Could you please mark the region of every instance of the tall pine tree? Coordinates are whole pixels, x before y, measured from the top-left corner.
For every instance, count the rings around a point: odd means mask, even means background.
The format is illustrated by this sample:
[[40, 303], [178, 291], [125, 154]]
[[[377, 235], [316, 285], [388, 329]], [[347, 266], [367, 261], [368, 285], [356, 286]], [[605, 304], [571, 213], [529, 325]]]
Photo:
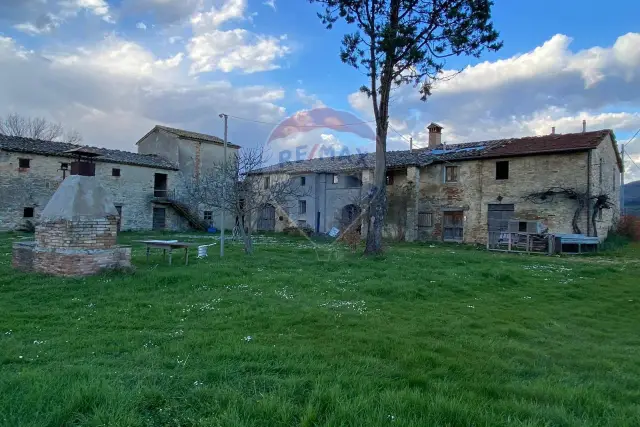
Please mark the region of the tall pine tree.
[[489, 0], [309, 0], [313, 3], [321, 3], [325, 10], [318, 15], [329, 30], [339, 19], [357, 27], [355, 31], [344, 36], [340, 56], [343, 62], [356, 68], [365, 70], [370, 82], [359, 89], [371, 98], [376, 124], [376, 157], [374, 186], [368, 212], [367, 240], [365, 254], [382, 253], [382, 232], [385, 218], [387, 201], [386, 190], [386, 146], [389, 116], [389, 105], [391, 88], [411, 83], [419, 89], [423, 101], [431, 95], [432, 84], [441, 78], [446, 59], [451, 56], [468, 55], [478, 57], [485, 49], [496, 51], [503, 46], [491, 20], [491, 9], [493, 2]]

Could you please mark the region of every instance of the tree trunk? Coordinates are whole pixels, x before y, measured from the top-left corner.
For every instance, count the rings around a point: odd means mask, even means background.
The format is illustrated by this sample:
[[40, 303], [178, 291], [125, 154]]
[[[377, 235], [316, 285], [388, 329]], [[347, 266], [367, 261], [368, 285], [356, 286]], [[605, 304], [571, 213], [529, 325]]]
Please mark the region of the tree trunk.
[[374, 185], [368, 211], [368, 217], [366, 247], [364, 253], [368, 255], [382, 254], [382, 236], [387, 206], [386, 181], [386, 134], [387, 130], [386, 121], [377, 126], [376, 134], [377, 138], [376, 147], [376, 161], [374, 173]]
[[[371, 196], [367, 229], [368, 231], [364, 255], [374, 255], [382, 253], [382, 236], [387, 206], [386, 181], [386, 141], [388, 128], [390, 95], [393, 79], [394, 67], [396, 63], [396, 48], [393, 44], [384, 47], [385, 61], [380, 73], [379, 102], [376, 96], [375, 75], [375, 66], [372, 72], [372, 93], [376, 123], [376, 162], [374, 172], [374, 185]], [[398, 30], [401, 0], [391, 0], [389, 7], [389, 26], [392, 33], [397, 34]], [[372, 51], [372, 65], [376, 62], [375, 53]], [[371, 44], [375, 43], [374, 37]]]
[[[246, 231], [244, 222], [240, 219], [240, 227], [241, 236], [243, 241], [245, 254], [250, 255], [253, 253], [253, 246], [251, 236], [251, 230], [250, 226]], [[239, 218], [243, 218], [244, 212], [241, 211]]]

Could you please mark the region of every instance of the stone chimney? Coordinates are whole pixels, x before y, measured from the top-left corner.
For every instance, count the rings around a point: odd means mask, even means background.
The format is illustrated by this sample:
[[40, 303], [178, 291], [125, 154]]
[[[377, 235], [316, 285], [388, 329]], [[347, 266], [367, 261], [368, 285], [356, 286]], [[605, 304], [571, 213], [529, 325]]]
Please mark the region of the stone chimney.
[[437, 124], [432, 122], [428, 127], [429, 133], [429, 137], [428, 148], [433, 149], [440, 145], [441, 145], [442, 129], [444, 128]]

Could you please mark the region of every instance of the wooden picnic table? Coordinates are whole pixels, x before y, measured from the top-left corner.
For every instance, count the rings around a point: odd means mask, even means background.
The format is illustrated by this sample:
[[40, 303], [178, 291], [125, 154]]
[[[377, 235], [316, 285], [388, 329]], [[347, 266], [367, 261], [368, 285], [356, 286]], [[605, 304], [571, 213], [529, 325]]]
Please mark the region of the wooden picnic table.
[[169, 254], [169, 265], [173, 264], [172, 263], [172, 249], [184, 249], [185, 253], [185, 265], [188, 265], [188, 249], [196, 244], [191, 243], [175, 241], [146, 240], [140, 242], [146, 244], [146, 254], [147, 262], [149, 259], [150, 249], [152, 248], [163, 249], [163, 258], [166, 258], [166, 253], [168, 248]]

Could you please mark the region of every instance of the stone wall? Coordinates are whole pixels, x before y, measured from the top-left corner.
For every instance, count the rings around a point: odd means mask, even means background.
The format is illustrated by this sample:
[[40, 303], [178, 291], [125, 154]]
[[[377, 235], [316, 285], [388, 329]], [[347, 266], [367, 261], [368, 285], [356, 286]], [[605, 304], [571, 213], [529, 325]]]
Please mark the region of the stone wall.
[[[486, 243], [488, 228], [488, 204], [513, 204], [515, 208], [514, 218], [540, 220], [553, 232], [572, 233], [572, 219], [577, 206], [576, 202], [561, 196], [547, 202], [534, 203], [525, 200], [526, 195], [536, 192], [540, 192], [555, 186], [562, 186], [575, 189], [582, 192], [586, 191], [587, 159], [586, 153], [575, 153], [558, 155], [544, 155], [468, 161], [432, 165], [421, 169], [418, 212], [429, 213], [433, 216], [433, 227], [419, 227], [419, 238], [426, 240], [441, 240], [443, 236], [444, 213], [448, 211], [462, 211], [464, 220], [463, 242], [472, 243]], [[496, 161], [509, 161], [509, 178], [502, 180], [496, 179]], [[458, 167], [458, 178], [456, 182], [445, 182], [445, 170], [447, 166]], [[578, 224], [586, 230], [586, 213], [582, 212]]]
[[60, 220], [40, 224], [36, 229], [36, 243], [38, 247], [57, 248], [98, 249], [105, 249], [110, 248], [116, 245], [117, 233], [117, 217], [110, 217], [102, 219], [85, 219], [79, 218], [72, 221]]
[[[412, 197], [407, 204], [405, 217], [397, 218], [399, 226], [390, 217], [385, 227], [385, 237], [395, 237], [402, 233], [407, 240], [442, 240], [445, 212], [458, 211], [463, 213], [463, 242], [486, 244], [488, 231], [488, 209], [491, 204], [514, 204], [514, 219], [535, 220], [541, 221], [553, 233], [574, 233], [572, 221], [578, 208], [578, 202], [565, 196], [557, 196], [548, 200], [527, 201], [528, 195], [557, 187], [567, 188], [583, 194], [587, 194], [590, 171], [591, 195], [608, 193], [615, 206], [609, 210], [603, 210], [596, 220], [597, 235], [603, 240], [619, 216], [618, 208], [620, 175], [612, 142], [609, 137], [591, 152], [591, 168], [588, 152], [578, 152], [441, 163], [437, 163], [421, 168], [412, 167], [389, 171], [393, 178], [393, 184], [387, 186], [388, 196], [403, 191], [408, 191]], [[363, 184], [361, 188], [345, 188], [344, 183], [348, 174], [339, 174], [338, 184], [333, 184], [330, 174], [308, 174], [305, 182], [313, 184], [311, 196], [307, 198], [307, 214], [297, 214], [297, 203], [289, 216], [292, 221], [304, 220], [315, 228], [315, 216], [318, 211], [321, 215], [320, 232], [327, 232], [332, 226], [337, 225], [341, 209], [363, 194], [373, 184], [373, 170], [363, 170], [359, 174]], [[595, 235], [588, 217], [589, 209], [584, 208], [577, 217], [577, 225], [582, 233]], [[496, 179], [496, 165], [497, 161], [509, 163], [508, 179]], [[447, 166], [457, 167], [458, 177], [456, 182], [445, 182], [445, 170]], [[433, 225], [426, 227], [417, 225], [421, 213], [431, 215]], [[367, 233], [363, 226], [363, 236]]]
[[603, 142], [596, 149], [592, 151], [591, 162], [592, 166], [591, 171], [591, 196], [596, 197], [600, 195], [607, 195], [614, 207], [610, 209], [605, 209], [595, 214], [595, 230], [591, 227], [591, 235], [605, 238], [609, 231], [617, 222], [620, 216], [620, 192], [621, 176], [615, 149], [611, 139], [608, 135]]
[[34, 271], [45, 274], [51, 274], [59, 276], [83, 276], [95, 274], [108, 269], [127, 268], [131, 267], [130, 256], [131, 258], [131, 247], [117, 247], [109, 249], [53, 249], [41, 248], [36, 246], [33, 251], [34, 253], [34, 261], [33, 263]]
[[[17, 153], [0, 151], [0, 201], [0, 231], [12, 230], [25, 224], [28, 219], [36, 224], [40, 213], [62, 181], [63, 173], [60, 169], [62, 163], [71, 163], [71, 158]], [[148, 230], [152, 228], [152, 219], [153, 207], [152, 202], [155, 172], [167, 174], [169, 189], [180, 187], [184, 182], [181, 175], [178, 171], [112, 163], [96, 162], [96, 176], [104, 188], [112, 194], [115, 205], [121, 206], [122, 214], [121, 230]], [[187, 225], [184, 220], [171, 209], [167, 207], [167, 228], [176, 230], [185, 229]], [[31, 160], [29, 169], [25, 170], [18, 168], [18, 158], [27, 158]], [[22, 218], [26, 207], [34, 208], [34, 218]], [[112, 168], [120, 168], [120, 176], [112, 176]]]

